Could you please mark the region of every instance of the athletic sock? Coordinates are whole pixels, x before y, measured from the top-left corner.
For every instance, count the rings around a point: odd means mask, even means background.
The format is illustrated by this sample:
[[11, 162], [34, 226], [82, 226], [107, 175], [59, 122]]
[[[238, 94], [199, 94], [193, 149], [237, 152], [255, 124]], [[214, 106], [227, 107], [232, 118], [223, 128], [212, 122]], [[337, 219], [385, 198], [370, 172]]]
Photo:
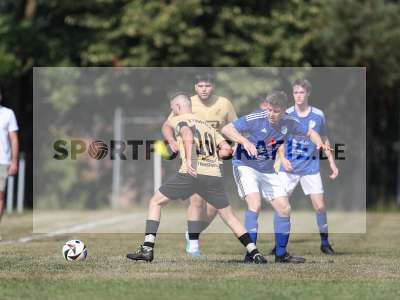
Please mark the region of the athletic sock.
[[249, 234], [255, 245], [257, 241], [258, 223], [258, 215], [256, 212], [249, 210], [248, 209], [245, 213], [245, 227]]
[[321, 245], [324, 246], [328, 246], [329, 244], [328, 235], [328, 231], [327, 216], [326, 212], [322, 212], [320, 213], [316, 213], [316, 219], [320, 234], [321, 240]]
[[210, 222], [208, 221], [201, 221], [201, 228], [200, 233], [202, 233], [210, 224]]
[[159, 225], [159, 221], [151, 220], [146, 220], [145, 240], [144, 241], [143, 246], [148, 247], [154, 248], [155, 242], [156, 233], [157, 233]]
[[288, 243], [290, 232], [290, 228], [291, 226], [290, 221], [290, 217], [282, 217], [275, 213], [274, 216], [274, 224], [275, 238], [276, 252], [276, 256], [282, 256], [286, 254], [286, 248]]
[[188, 251], [191, 252], [198, 250], [199, 246], [199, 236], [201, 231], [203, 227], [203, 221], [187, 221], [188, 229], [189, 243], [189, 247]]
[[251, 238], [248, 232], [247, 232], [239, 237], [238, 236], [239, 241], [246, 247], [248, 253], [252, 256], [254, 256], [254, 254], [259, 253], [257, 248], [255, 244], [253, 243]]

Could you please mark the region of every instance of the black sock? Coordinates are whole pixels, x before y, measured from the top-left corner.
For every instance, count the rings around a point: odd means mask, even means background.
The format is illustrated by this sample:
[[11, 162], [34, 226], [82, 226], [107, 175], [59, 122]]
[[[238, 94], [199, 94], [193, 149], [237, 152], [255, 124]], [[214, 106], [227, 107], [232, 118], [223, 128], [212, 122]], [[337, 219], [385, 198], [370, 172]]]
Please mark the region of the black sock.
[[238, 238], [241, 243], [246, 247], [247, 251], [250, 255], [252, 257], [254, 257], [255, 254], [259, 253], [259, 252], [251, 238], [248, 232], [247, 232]]

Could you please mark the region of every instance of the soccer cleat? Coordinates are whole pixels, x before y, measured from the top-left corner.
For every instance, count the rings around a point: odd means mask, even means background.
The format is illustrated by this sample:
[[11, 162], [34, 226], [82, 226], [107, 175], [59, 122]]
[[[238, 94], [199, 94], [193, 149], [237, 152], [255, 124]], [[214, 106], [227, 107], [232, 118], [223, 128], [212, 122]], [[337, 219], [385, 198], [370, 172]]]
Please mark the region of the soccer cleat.
[[189, 251], [190, 244], [189, 239], [189, 235], [187, 230], [185, 233], [186, 247], [186, 249], [185, 249], [188, 254]]
[[188, 256], [193, 257], [200, 257], [201, 255], [200, 250], [196, 249], [198, 250], [190, 251], [188, 251], [186, 252]]
[[153, 260], [154, 256], [154, 252], [153, 248], [146, 246], [140, 245], [138, 249], [133, 253], [128, 253], [126, 258], [137, 261], [141, 260], [145, 261], [150, 262]]
[[246, 252], [243, 262], [246, 263], [253, 263], [253, 257], [247, 252]]
[[199, 249], [198, 248], [194, 250], [190, 249], [190, 241], [188, 231], [186, 231], [185, 234], [186, 245], [186, 249], [185, 250], [187, 255], [191, 257], [197, 257], [201, 256], [201, 253]]
[[334, 250], [333, 249], [329, 243], [328, 245], [324, 246], [325, 245], [321, 245], [320, 250], [321, 248], [321, 252], [327, 255], [328, 255], [332, 256], [336, 254]]
[[275, 263], [292, 263], [297, 264], [306, 262], [305, 261], [305, 259], [301, 257], [291, 256], [287, 251], [286, 254], [282, 256], [275, 256]]
[[260, 253], [256, 253], [252, 258], [252, 259], [255, 265], [256, 264], [266, 264], [267, 262], [267, 261], [264, 256]]
[[276, 247], [274, 246], [268, 254], [269, 255], [275, 255], [276, 253]]

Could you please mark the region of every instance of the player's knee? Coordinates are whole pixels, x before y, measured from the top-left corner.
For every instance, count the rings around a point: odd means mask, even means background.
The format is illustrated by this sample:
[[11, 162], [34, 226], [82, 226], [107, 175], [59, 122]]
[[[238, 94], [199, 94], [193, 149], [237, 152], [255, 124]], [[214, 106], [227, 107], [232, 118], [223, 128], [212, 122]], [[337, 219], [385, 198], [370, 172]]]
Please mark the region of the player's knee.
[[326, 207], [325, 207], [324, 203], [319, 203], [314, 206], [316, 214], [317, 213], [324, 213], [326, 211]]
[[248, 209], [254, 212], [259, 213], [261, 209], [261, 203], [256, 203], [252, 202], [254, 203], [248, 203]]
[[289, 217], [291, 213], [291, 208], [290, 204], [286, 204], [286, 205], [281, 206], [278, 211], [278, 214], [282, 217]]
[[162, 194], [157, 193], [150, 199], [150, 203], [148, 203], [152, 206], [163, 206], [167, 204], [169, 200], [169, 199], [162, 195]]
[[202, 208], [204, 207], [204, 203], [203, 199], [200, 196], [194, 195], [190, 198], [190, 206], [193, 208]]

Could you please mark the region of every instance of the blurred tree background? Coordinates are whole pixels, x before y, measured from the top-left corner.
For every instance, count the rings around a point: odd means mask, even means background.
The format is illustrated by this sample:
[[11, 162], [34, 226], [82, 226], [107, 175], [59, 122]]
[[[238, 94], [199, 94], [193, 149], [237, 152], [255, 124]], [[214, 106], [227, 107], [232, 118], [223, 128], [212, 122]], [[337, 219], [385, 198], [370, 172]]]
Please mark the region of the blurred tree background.
[[[367, 149], [368, 157], [367, 180], [369, 207], [392, 206], [396, 199], [400, 142], [399, 100], [400, 96], [400, 5], [398, 1], [372, 0], [307, 0], [233, 1], [189, 0], [184, 1], [128, 0], [88, 0], [84, 1], [40, 0], [1, 0], [0, 5], [0, 82], [3, 92], [4, 104], [15, 110], [20, 125], [21, 148], [26, 154], [28, 161], [32, 162], [32, 91], [33, 81], [32, 66], [47, 66], [215, 66], [362, 66], [367, 67]], [[28, 196], [32, 190], [32, 180], [28, 180]], [[32, 178], [32, 167], [27, 172]], [[33, 199], [27, 199], [29, 205]]]

